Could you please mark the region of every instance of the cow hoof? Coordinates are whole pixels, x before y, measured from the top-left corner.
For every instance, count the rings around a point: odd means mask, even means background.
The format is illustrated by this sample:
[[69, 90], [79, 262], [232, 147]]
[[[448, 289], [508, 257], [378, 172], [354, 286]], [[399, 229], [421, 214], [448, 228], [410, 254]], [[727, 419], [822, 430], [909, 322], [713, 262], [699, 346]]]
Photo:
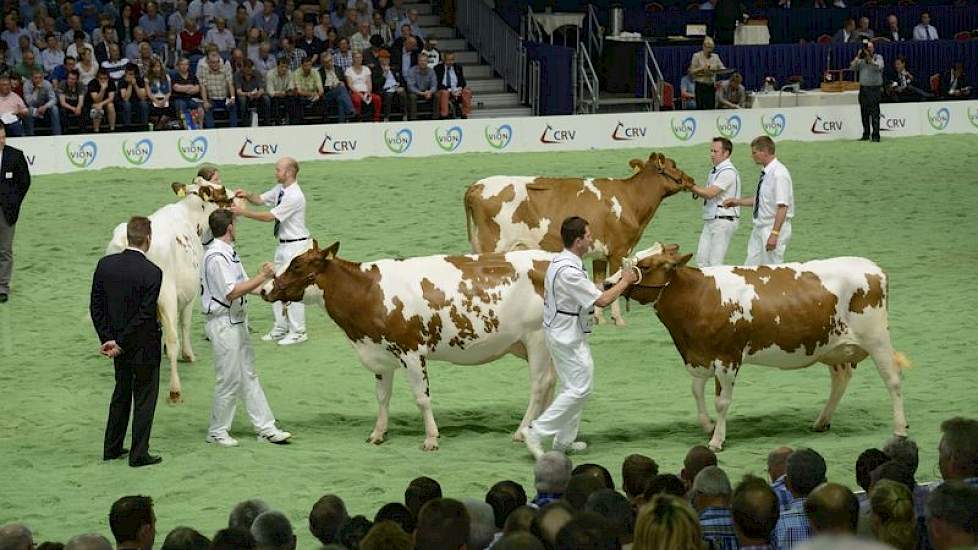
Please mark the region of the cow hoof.
[[182, 404], [183, 402], [182, 396], [181, 392], [177, 391], [172, 391], [172, 390], [168, 392], [167, 403], [171, 405], [175, 405]]
[[385, 440], [383, 434], [378, 435], [372, 434], [368, 437], [367, 442], [374, 445], [378, 445], [382, 444]]
[[617, 318], [613, 319], [613, 324], [618, 327], [623, 327], [627, 326], [627, 322], [622, 318]]
[[716, 452], [720, 452], [723, 450], [722, 443], [718, 444], [719, 443], [709, 442], [708, 447], [711, 451]]
[[594, 319], [594, 323], [597, 325], [603, 325], [608, 323], [608, 321], [602, 316], [595, 316]]
[[423, 450], [427, 452], [430, 451], [435, 451], [439, 449], [438, 441], [436, 436], [435, 438], [430, 438], [426, 439], [422, 447]]
[[513, 442], [522, 443], [524, 442], [524, 437], [522, 433], [522, 429], [520, 429], [515, 432], [512, 437]]
[[195, 356], [192, 354], [188, 355], [182, 355], [180, 359], [181, 362], [187, 363], [191, 363], [195, 362]]
[[816, 423], [813, 427], [813, 431], [821, 433], [826, 432], [830, 430], [831, 424], [829, 423], [823, 425], [821, 424]]

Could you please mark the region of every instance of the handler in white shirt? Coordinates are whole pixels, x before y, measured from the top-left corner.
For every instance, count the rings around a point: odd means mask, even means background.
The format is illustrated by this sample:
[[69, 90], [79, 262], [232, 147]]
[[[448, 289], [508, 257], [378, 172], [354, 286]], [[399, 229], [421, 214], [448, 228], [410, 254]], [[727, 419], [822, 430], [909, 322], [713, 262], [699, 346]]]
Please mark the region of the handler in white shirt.
[[[234, 214], [265, 222], [274, 222], [273, 233], [278, 242], [274, 260], [277, 269], [282, 269], [288, 266], [293, 258], [309, 249], [311, 244], [310, 234], [305, 222], [306, 199], [297, 181], [299, 166], [295, 158], [285, 157], [276, 162], [275, 171], [278, 184], [268, 191], [260, 195], [239, 189], [235, 191], [235, 196], [244, 198], [253, 204], [272, 207], [269, 211], [251, 211], [234, 205], [230, 209]], [[263, 337], [263, 341], [276, 341], [281, 345], [290, 345], [306, 341], [305, 306], [301, 302], [291, 303], [286, 307], [282, 302], [275, 302], [273, 306], [275, 324], [271, 331]]]
[[548, 269], [544, 284], [544, 317], [545, 341], [554, 361], [561, 389], [551, 406], [522, 431], [527, 448], [536, 459], [544, 453], [541, 439], [553, 437], [553, 450], [568, 451], [580, 451], [586, 449], [586, 443], [576, 441], [583, 409], [593, 387], [593, 362], [586, 336], [590, 331], [594, 306], [604, 307], [614, 302], [627, 287], [638, 279], [634, 270], [623, 271], [621, 280], [611, 288], [603, 292], [599, 291], [588, 277], [581, 259], [591, 248], [593, 241], [587, 221], [577, 216], [565, 219], [561, 227], [561, 236], [565, 249], [555, 257]]
[[712, 140], [711, 151], [711, 161], [714, 167], [709, 174], [706, 187], [693, 186], [690, 191], [695, 195], [704, 199], [703, 214], [704, 226], [702, 231], [696, 256], [699, 267], [724, 265], [725, 255], [731, 239], [739, 224], [740, 208], [736, 206], [728, 207], [721, 206], [727, 199], [739, 197], [741, 188], [740, 174], [730, 160], [733, 146], [729, 138], [717, 137]]
[[752, 157], [757, 164], [763, 166], [758, 183], [756, 197], [728, 199], [723, 203], [725, 207], [738, 206], [753, 206], [753, 230], [749, 239], [747, 259], [744, 264], [749, 266], [760, 265], [779, 264], [784, 262], [784, 255], [792, 233], [791, 221], [794, 216], [793, 184], [789, 171], [775, 156], [775, 145], [771, 137], [761, 136], [751, 142]]

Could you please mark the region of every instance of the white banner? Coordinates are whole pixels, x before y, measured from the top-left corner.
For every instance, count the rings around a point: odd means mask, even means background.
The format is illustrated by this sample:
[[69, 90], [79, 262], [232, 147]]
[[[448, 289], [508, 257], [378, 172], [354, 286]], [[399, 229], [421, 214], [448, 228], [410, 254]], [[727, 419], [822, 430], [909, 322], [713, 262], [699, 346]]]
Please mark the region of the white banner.
[[[143, 168], [180, 168], [208, 162], [219, 164], [270, 163], [286, 155], [302, 161], [360, 159], [372, 156], [406, 156], [417, 157], [474, 152], [567, 151], [618, 148], [658, 148], [708, 143], [715, 136], [723, 136], [738, 142], [748, 142], [760, 134], [779, 140], [811, 141], [859, 138], [862, 132], [858, 105], [795, 108], [703, 111], [674, 111], [567, 116], [274, 127], [256, 127], [179, 132], [95, 134], [49, 137], [11, 138], [9, 143], [24, 150], [33, 174], [68, 173], [114, 167]], [[950, 133], [978, 133], [978, 101], [883, 104], [880, 130], [887, 136], [908, 136]]]

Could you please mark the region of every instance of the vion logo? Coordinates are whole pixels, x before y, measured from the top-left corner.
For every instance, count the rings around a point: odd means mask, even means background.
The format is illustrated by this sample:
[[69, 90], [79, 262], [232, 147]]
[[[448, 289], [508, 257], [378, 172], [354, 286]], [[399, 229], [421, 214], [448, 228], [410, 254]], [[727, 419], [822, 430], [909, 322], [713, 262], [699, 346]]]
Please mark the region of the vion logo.
[[697, 127], [696, 120], [692, 117], [688, 117], [680, 120], [673, 118], [670, 125], [673, 135], [678, 139], [682, 141], [689, 141], [695, 134]]
[[241, 158], [262, 158], [278, 154], [279, 144], [258, 143], [253, 142], [250, 137], [247, 137], [239, 150], [238, 155]]
[[35, 165], [36, 159], [36, 155], [32, 154], [26, 154], [25, 152], [25, 158], [29, 166], [33, 167]]
[[443, 130], [440, 128], [435, 128], [434, 135], [435, 143], [443, 150], [447, 152], [453, 152], [459, 148], [463, 139], [463, 130], [458, 126], [453, 126], [447, 130]]
[[773, 138], [778, 137], [783, 133], [786, 128], [786, 118], [783, 114], [779, 113], [774, 115], [769, 119], [762, 115], [761, 116], [761, 125], [763, 130], [768, 136]]
[[541, 135], [540, 140], [541, 143], [550, 144], [557, 144], [574, 141], [576, 138], [576, 130], [569, 130], [555, 129], [550, 125], [548, 124]]
[[907, 122], [906, 118], [900, 117], [888, 117], [881, 115], [881, 131], [892, 131], [905, 130], [907, 127]]
[[335, 140], [327, 134], [319, 147], [319, 153], [325, 155], [332, 155], [357, 152], [357, 140]]
[[733, 115], [728, 117], [721, 116], [717, 116], [716, 123], [717, 129], [721, 136], [730, 139], [734, 138], [740, 133], [742, 126], [741, 118], [737, 115]]
[[153, 144], [150, 139], [146, 138], [133, 143], [128, 140], [125, 140], [122, 145], [122, 152], [125, 158], [130, 164], [139, 166], [147, 163], [151, 158], [153, 151]]
[[843, 132], [843, 121], [839, 120], [825, 120], [819, 115], [817, 115], [811, 127], [811, 132], [814, 134], [830, 134]]
[[484, 136], [488, 144], [493, 148], [499, 150], [505, 149], [510, 144], [513, 137], [513, 132], [512, 127], [508, 124], [504, 124], [497, 127], [494, 127], [487, 125], [484, 130]]
[[647, 127], [626, 127], [620, 120], [614, 129], [611, 136], [614, 141], [626, 141], [644, 138], [647, 134]]
[[390, 130], [385, 130], [384, 137], [385, 144], [390, 151], [397, 154], [401, 154], [407, 152], [411, 147], [413, 140], [413, 134], [411, 130], [407, 128], [403, 128], [395, 133]]
[[978, 128], [978, 108], [973, 109], [969, 107], [967, 111], [967, 117], [970, 123], [976, 128]]
[[195, 163], [200, 161], [205, 157], [208, 150], [208, 139], [204, 136], [199, 136], [192, 139], [185, 139], [181, 136], [178, 140], [177, 146], [178, 152], [183, 159], [190, 163]]
[[71, 142], [67, 142], [65, 150], [66, 156], [70, 163], [77, 168], [87, 168], [93, 164], [97, 157], [98, 149], [97, 144], [90, 140], [76, 146]]
[[947, 107], [943, 107], [932, 113], [931, 109], [928, 109], [928, 120], [930, 124], [935, 130], [942, 131], [948, 127], [950, 120], [950, 112]]

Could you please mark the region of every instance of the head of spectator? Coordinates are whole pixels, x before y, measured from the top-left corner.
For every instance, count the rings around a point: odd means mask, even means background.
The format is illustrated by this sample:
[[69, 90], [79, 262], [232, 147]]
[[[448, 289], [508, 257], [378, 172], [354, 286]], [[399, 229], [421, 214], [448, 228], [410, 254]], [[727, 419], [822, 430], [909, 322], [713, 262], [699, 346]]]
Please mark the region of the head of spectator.
[[687, 489], [691, 488], [696, 475], [704, 468], [711, 466], [716, 466], [718, 462], [716, 454], [704, 445], [698, 445], [691, 448], [687, 453], [683, 463], [683, 469], [680, 476], [686, 485]]
[[276, 62], [276, 69], [278, 77], [284, 78], [288, 76], [289, 72], [289, 60], [284, 57], [279, 57]]
[[543, 544], [538, 538], [527, 532], [514, 532], [505, 535], [492, 546], [493, 550], [546, 550]]
[[926, 503], [926, 521], [930, 542], [936, 550], [948, 550], [952, 548], [963, 548], [972, 547], [978, 544], [978, 488], [967, 484], [959, 480], [952, 480], [943, 483], [931, 490]]
[[887, 26], [888, 30], [892, 32], [898, 32], [899, 28], [898, 29], [899, 22], [898, 24], [898, 19], [895, 14], [891, 14], [886, 17]]
[[380, 27], [384, 26], [383, 15], [380, 10], [374, 10], [371, 17], [371, 23], [373, 27]]
[[12, 33], [15, 33], [19, 31], [19, 23], [17, 17], [13, 14], [9, 14], [4, 18], [4, 22], [6, 30]]
[[335, 495], [329, 494], [320, 498], [314, 505], [309, 514], [309, 529], [312, 535], [324, 545], [336, 542], [339, 530], [349, 518], [343, 499]]
[[208, 550], [212, 542], [196, 530], [189, 527], [177, 527], [169, 532], [165, 538], [160, 550]]
[[557, 534], [555, 546], [556, 550], [577, 550], [581, 549], [598, 550], [617, 550], [621, 547], [606, 520], [598, 514], [583, 512], [572, 518]]
[[248, 19], [247, 10], [243, 5], [239, 5], [236, 9], [235, 18], [236, 21], [239, 26], [245, 23]]
[[405, 47], [407, 39], [412, 37], [412, 30], [411, 25], [403, 24], [400, 28], [401, 37], [405, 40]]
[[416, 519], [422, 507], [429, 501], [442, 498], [442, 490], [440, 484], [435, 480], [429, 477], [421, 476], [411, 481], [405, 491], [404, 496], [404, 502], [406, 506], [411, 512]]
[[346, 37], [342, 37], [338, 39], [337, 47], [340, 53], [345, 55], [350, 49], [349, 45], [349, 41]]
[[964, 64], [961, 62], [955, 62], [952, 67], [952, 74], [956, 77], [954, 78], [959, 78], [963, 75], [964, 71]]
[[527, 505], [527, 496], [522, 486], [513, 481], [506, 480], [494, 484], [486, 494], [485, 501], [492, 508], [494, 516], [494, 524], [497, 529], [501, 530], [505, 524], [507, 518], [512, 511], [521, 506]]
[[102, 35], [104, 43], [113, 44], [118, 44], [118, 35], [116, 29], [110, 24], [103, 29]]
[[262, 14], [265, 18], [269, 18], [274, 14], [276, 6], [274, 1], [267, 0], [263, 2], [263, 10]]
[[216, 50], [212, 50], [207, 53], [206, 60], [206, 64], [210, 71], [214, 72], [218, 72], [222, 70], [223, 61], [219, 53]]
[[340, 529], [338, 536], [338, 543], [341, 547], [349, 549], [352, 548], [358, 548], [360, 543], [374, 525], [364, 515], [356, 515], [349, 519]]
[[905, 486], [891, 480], [882, 480], [874, 485], [870, 498], [870, 524], [873, 535], [879, 541], [890, 545], [899, 550], [912, 550], [916, 547], [917, 539], [915, 530], [916, 522], [912, 493]]
[[712, 54], [715, 50], [715, 43], [713, 39], [709, 37], [706, 37], [703, 42], [702, 48], [702, 52], [705, 58], [709, 59]]
[[868, 493], [871, 485], [871, 472], [891, 459], [883, 451], [873, 448], [864, 451], [858, 456], [855, 467], [855, 475], [858, 486]]
[[611, 473], [604, 467], [600, 465], [591, 463], [577, 465], [572, 471], [572, 475], [585, 474], [594, 476], [596, 478], [602, 483], [603, 487], [614, 490], [616, 489]]
[[539, 513], [539, 509], [526, 505], [517, 508], [511, 512], [507, 518], [503, 528], [504, 533], [510, 533], [523, 531], [530, 532], [534, 521]]
[[139, 54], [140, 58], [143, 62], [147, 64], [153, 58], [153, 54], [151, 45], [147, 40], [143, 40], [139, 42]]
[[365, 38], [369, 38], [370, 34], [370, 23], [367, 21], [360, 21], [358, 24], [358, 32], [361, 36]]
[[190, 63], [189, 58], [181, 57], [178, 61], [176, 67], [178, 72], [182, 77], [186, 77], [189, 73]]
[[263, 35], [261, 29], [257, 27], [250, 27], [246, 34], [246, 44], [254, 45], [262, 43]]
[[192, 16], [188, 16], [184, 18], [184, 27], [183, 31], [187, 33], [192, 35], [198, 32], [199, 28], [196, 17]]
[[64, 550], [113, 550], [113, 545], [107, 538], [102, 535], [94, 533], [90, 533], [73, 536], [65, 545]]
[[587, 474], [572, 475], [567, 485], [563, 498], [577, 512], [582, 511], [590, 495], [599, 490], [605, 488], [603, 482], [593, 475]]
[[466, 546], [470, 531], [470, 519], [466, 510], [462, 503], [454, 499], [442, 498], [436, 498], [425, 503], [419, 512], [415, 534], [415, 550], [457, 550]]
[[657, 495], [645, 506], [640, 511], [636, 520], [636, 525], [632, 548], [634, 550], [699, 550], [703, 547], [702, 532], [695, 512], [684, 499], [670, 495]]
[[902, 484], [912, 492], [916, 485], [911, 469], [906, 464], [891, 460], [877, 467], [871, 474], [870, 489], [874, 486], [881, 480], [888, 480], [895, 481]]
[[359, 14], [356, 8], [348, 8], [345, 12], [345, 23], [350, 25], [355, 28], [358, 22]]
[[132, 41], [138, 44], [146, 39], [146, 34], [142, 27], [138, 26], [135, 26], [132, 31]]
[[845, 486], [834, 483], [822, 483], [810, 493], [805, 503], [805, 512], [813, 530], [816, 535], [834, 534], [835, 535], [856, 534], [859, 515], [859, 502], [855, 495]]
[[418, 20], [419, 13], [418, 13], [417, 9], [413, 8], [411, 8], [408, 12], [408, 19], [412, 24], [416, 25]]
[[120, 48], [118, 44], [113, 43], [108, 45], [108, 60], [111, 62], [118, 62], [120, 59]]
[[311, 57], [304, 57], [301, 62], [300, 69], [302, 72], [303, 76], [309, 76], [312, 72], [313, 63]]
[[415, 519], [411, 512], [404, 504], [397, 502], [391, 502], [381, 507], [377, 512], [374, 518], [374, 524], [386, 521], [393, 522], [400, 526], [403, 531], [407, 533], [413, 533], [415, 528]]
[[557, 498], [563, 495], [567, 488], [568, 483], [571, 477], [572, 467], [570, 459], [563, 453], [558, 451], [549, 451], [536, 460], [534, 467], [534, 482], [536, 491], [540, 494], [552, 495]]
[[270, 510], [262, 513], [256, 517], [251, 527], [251, 531], [259, 550], [295, 550], [297, 542], [291, 523], [283, 513], [274, 510]]
[[792, 452], [788, 459], [786, 473], [786, 485], [795, 498], [806, 498], [819, 485], [826, 481], [826, 465], [822, 456], [814, 450], [806, 448], [802, 448]]
[[[228, 523], [228, 527], [234, 528], [237, 527], [249, 530], [257, 517], [271, 508], [262, 500], [258, 499], [250, 499], [236, 504], [229, 514]], [[209, 177], [204, 179], [210, 180]]]
[[691, 489], [691, 503], [697, 512], [701, 513], [708, 508], [728, 508], [732, 492], [731, 484], [727, 475], [723, 470], [715, 466], [709, 466], [698, 472]]
[[[960, 417], [956, 417], [945, 421], [941, 425], [942, 436], [939, 446], [939, 467], [944, 480], [966, 480], [978, 477], [978, 420]], [[959, 77], [962, 72], [958, 72]]]
[[644, 500], [648, 503], [655, 495], [663, 493], [678, 496], [684, 496], [687, 491], [686, 484], [677, 476], [673, 474], [658, 474], [649, 481], [644, 494]]
[[[74, 90], [79, 82], [79, 74], [77, 70], [71, 70], [67, 72], [65, 84], [68, 89]], [[2, 94], [1, 90], [0, 94]]]
[[469, 517], [470, 523], [467, 548], [485, 548], [491, 544], [497, 531], [493, 508], [487, 503], [478, 499], [466, 498], [461, 500], [465, 507]]
[[233, 69], [238, 69], [243, 68], [244, 63], [246, 56], [243, 50], [239, 48], [232, 48], [230, 56], [230, 63]]
[[625, 545], [631, 543], [634, 532], [635, 522], [635, 515], [630, 502], [625, 496], [611, 489], [602, 489], [591, 494], [585, 506], [585, 511], [595, 513], [603, 517], [619, 543]]
[[[907, 61], [904, 55], [897, 55], [894, 59], [894, 67], [895, 71], [899, 74], [903, 73], [906, 69]], [[913, 467], [914, 471], [916, 471], [916, 467]]]
[[869, 24], [870, 22], [868, 17], [863, 16], [859, 18], [858, 27], [858, 31], [865, 31], [869, 30]]
[[325, 72], [334, 70], [334, 61], [331, 55], [326, 54], [322, 56], [321, 60], [322, 62], [322, 70]]
[[250, 58], [246, 58], [242, 60], [241, 71], [245, 78], [250, 80], [254, 75], [254, 62]]
[[287, 36], [282, 37], [280, 42], [281, 48], [285, 54], [290, 55], [295, 49], [295, 45], [293, 40]]
[[[268, 59], [271, 54], [271, 44], [266, 41], [260, 43], [259, 48], [259, 52], [258, 54], [260, 59], [264, 60]], [[325, 58], [330, 56], [324, 56]]]
[[31, 72], [31, 81], [35, 89], [36, 90], [43, 87], [44, 81], [44, 74], [43, 69], [37, 68]]
[[730, 505], [735, 531], [742, 547], [770, 545], [771, 535], [777, 523], [780, 514], [778, 497], [768, 483], [760, 478], [747, 474], [736, 487], [733, 492]]
[[639, 454], [633, 454], [626, 457], [622, 465], [622, 488], [628, 498], [633, 499], [642, 495], [651, 479], [658, 474], [658, 465], [652, 458]]
[[73, 13], [73, 9], [69, 11], [69, 15], [70, 14], [68, 18], [69, 28], [74, 31], [82, 30], [82, 20], [80, 16]]
[[33, 533], [26, 525], [18, 523], [8, 523], [0, 527], [0, 548], [7, 550], [33, 550], [34, 546]]
[[920, 18], [920, 24], [925, 26], [929, 26], [930, 24], [930, 16], [929, 12], [925, 11], [921, 13]]
[[227, 21], [222, 17], [214, 17], [214, 23], [217, 30], [222, 33], [226, 30], [227, 25]]
[[398, 524], [390, 521], [384, 521], [374, 524], [364, 538], [360, 541], [359, 550], [413, 550], [413, 542], [411, 537], [408, 533], [404, 532]]
[[544, 543], [547, 548], [551, 549], [555, 547], [557, 534], [574, 517], [575, 511], [565, 501], [555, 501], [543, 507], [534, 519], [531, 525], [530, 532]]
[[210, 550], [253, 550], [257, 548], [257, 544], [254, 537], [250, 531], [242, 528], [226, 528], [218, 531], [212, 539]]
[[56, 52], [61, 50], [60, 43], [56, 36], [52, 33], [48, 33], [45, 38], [46, 45], [48, 50], [52, 52]]
[[363, 53], [359, 50], [354, 50], [351, 57], [352, 59], [352, 67], [358, 69], [362, 66], [363, 58]]
[[[156, 519], [153, 508], [153, 502], [150, 497], [133, 495], [120, 498], [112, 504], [109, 515], [109, 525], [118, 547], [126, 546], [143, 550], [150, 550], [153, 546], [156, 536]], [[127, 223], [127, 238], [129, 245], [144, 250], [148, 250], [151, 240], [151, 228], [149, 218], [141, 217], [134, 217]]]
[[11, 84], [10, 77], [6, 74], [0, 74], [0, 97], [4, 97], [8, 96], [11, 92]]
[[302, 34], [303, 38], [308, 41], [311, 41], [315, 39], [315, 25], [311, 22], [305, 22], [303, 25]]

